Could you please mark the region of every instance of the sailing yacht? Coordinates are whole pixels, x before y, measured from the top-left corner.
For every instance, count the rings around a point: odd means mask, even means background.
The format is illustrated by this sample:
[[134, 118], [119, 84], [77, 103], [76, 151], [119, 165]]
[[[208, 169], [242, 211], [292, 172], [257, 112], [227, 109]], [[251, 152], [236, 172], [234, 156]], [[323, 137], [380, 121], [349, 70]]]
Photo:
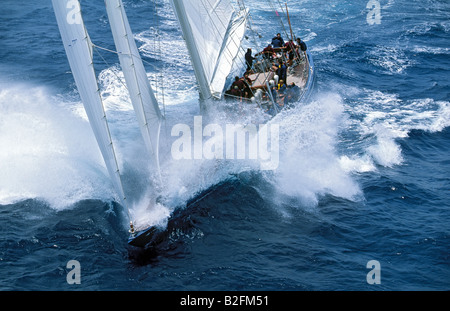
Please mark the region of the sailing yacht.
[[[250, 26], [250, 11], [241, 0], [235, 5], [229, 0], [170, 0], [183, 35], [199, 87], [201, 106], [206, 107], [213, 101], [237, 100], [226, 91], [230, 86], [230, 73], [243, 50], [242, 43]], [[116, 153], [104, 108], [94, 67], [93, 48], [100, 48], [92, 43], [82, 17], [79, 0], [52, 0], [57, 21], [71, 70], [88, 117], [111, 179], [121, 203], [128, 212], [130, 219], [130, 232], [129, 245], [145, 247], [155, 242], [161, 230], [155, 227], [145, 228], [136, 231], [130, 213], [122, 181]], [[118, 56], [133, 107], [149, 157], [160, 174], [159, 151], [161, 125], [164, 119], [148, 79], [126, 15], [122, 0], [105, 0], [106, 9]], [[245, 96], [240, 96], [239, 100], [268, 111], [272, 107], [277, 107], [276, 111], [287, 102], [285, 98], [283, 102], [273, 96], [280, 81], [277, 71], [277, 62], [288, 62], [287, 75], [287, 82], [295, 84], [299, 91], [296, 101], [303, 99], [311, 92], [314, 73], [314, 66], [310, 53], [293, 49], [291, 55], [282, 47], [274, 50], [270, 56], [261, 51], [255, 55], [254, 66], [242, 66], [248, 69], [245, 74], [250, 92]], [[296, 40], [291, 28], [290, 40]]]
[[[289, 39], [285, 46], [274, 48], [269, 55], [259, 41], [253, 40], [252, 45], [256, 45], [259, 50], [253, 58], [255, 62], [250, 66], [245, 60], [240, 59], [242, 68], [248, 68], [242, 75], [244, 83], [248, 85], [247, 94], [244, 94], [244, 89], [239, 88], [239, 95], [234, 95], [230, 86], [230, 73], [245, 48], [242, 43], [245, 37], [257, 37], [253, 34], [246, 34], [246, 32], [252, 32], [250, 12], [242, 0], [234, 4], [229, 0], [204, 0], [200, 1], [178, 0], [172, 0], [173, 7], [184, 38], [199, 87], [201, 103], [213, 99], [223, 100], [233, 98], [267, 110], [273, 105], [276, 111], [288, 103], [288, 96], [274, 97], [274, 87], [278, 92], [281, 78], [277, 72], [279, 61], [286, 65], [287, 75], [283, 82], [287, 88], [295, 87], [297, 93], [290, 102], [297, 102], [307, 97], [311, 93], [314, 76], [314, 65], [310, 53], [299, 45], [302, 41], [294, 35], [290, 22], [287, 4], [281, 10], [285, 11], [289, 24], [290, 32], [285, 32]], [[283, 28], [288, 28], [283, 25], [280, 14], [276, 10], [276, 14], [280, 19]], [[236, 87], [232, 83], [231, 88]]]

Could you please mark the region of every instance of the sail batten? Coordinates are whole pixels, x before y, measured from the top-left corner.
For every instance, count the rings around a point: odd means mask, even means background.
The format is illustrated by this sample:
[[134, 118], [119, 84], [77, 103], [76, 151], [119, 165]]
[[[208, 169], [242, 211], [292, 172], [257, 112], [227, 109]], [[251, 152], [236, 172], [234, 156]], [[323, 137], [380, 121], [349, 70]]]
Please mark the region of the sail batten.
[[200, 88], [201, 96], [205, 99], [212, 97], [217, 98], [221, 98], [227, 77], [231, 71], [234, 60], [239, 53], [241, 42], [244, 36], [247, 23], [248, 11], [245, 10], [236, 14], [230, 0], [205, 0], [201, 1], [181, 0], [172, 0], [173, 7], [183, 33]]
[[62, 39], [73, 76], [90, 123], [111, 179], [122, 204], [126, 207], [126, 200], [120, 175], [120, 171], [103, 104], [93, 63], [93, 47], [81, 15], [81, 9], [79, 1], [69, 0], [52, 0], [53, 7]]
[[156, 98], [152, 90], [138, 50], [121, 0], [105, 0], [108, 17], [113, 35], [121, 66], [125, 79], [131, 100], [141, 131], [146, 147], [149, 153], [153, 158], [159, 172], [159, 139], [162, 117]]

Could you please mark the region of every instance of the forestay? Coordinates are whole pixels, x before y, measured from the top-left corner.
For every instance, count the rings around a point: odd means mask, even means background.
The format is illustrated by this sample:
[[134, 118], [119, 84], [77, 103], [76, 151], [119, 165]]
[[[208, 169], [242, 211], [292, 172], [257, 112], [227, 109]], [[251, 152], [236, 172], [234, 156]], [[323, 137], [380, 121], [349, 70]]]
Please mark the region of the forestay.
[[152, 156], [159, 171], [159, 139], [162, 116], [154, 94], [152, 90], [138, 50], [121, 0], [105, 0], [108, 17], [122, 69], [135, 113], [139, 124], [144, 141], [150, 156]]
[[86, 111], [91, 126], [96, 138], [107, 168], [116, 190], [120, 197], [121, 203], [125, 205], [125, 197], [116, 156], [113, 145], [95, 72], [93, 62], [93, 54], [92, 45], [84, 24], [81, 14], [79, 1], [75, 0], [52, 0], [53, 5], [58, 25], [69, 62], [78, 90]]
[[239, 13], [235, 12], [230, 0], [204, 0], [200, 1], [184, 0], [172, 0], [173, 6], [184, 36], [194, 69], [200, 88], [201, 95], [203, 99], [207, 99], [211, 97], [221, 98], [227, 78], [231, 71], [234, 60], [239, 52], [242, 40], [244, 36], [247, 22], [248, 11], [244, 10]]

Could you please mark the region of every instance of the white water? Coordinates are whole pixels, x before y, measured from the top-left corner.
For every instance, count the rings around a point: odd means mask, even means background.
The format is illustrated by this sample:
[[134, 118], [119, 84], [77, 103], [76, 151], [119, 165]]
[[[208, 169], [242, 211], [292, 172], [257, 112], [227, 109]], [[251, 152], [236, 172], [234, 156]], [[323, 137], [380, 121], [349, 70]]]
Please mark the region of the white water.
[[280, 194], [299, 198], [307, 206], [316, 206], [321, 195], [328, 194], [352, 200], [356, 200], [362, 195], [359, 186], [340, 163], [340, 156], [337, 150], [339, 135], [346, 123], [346, 117], [342, 99], [337, 93], [329, 93], [319, 95], [306, 105], [300, 105], [292, 111], [284, 111], [271, 121], [282, 123], [280, 166], [271, 178], [273, 185]]
[[[338, 87], [325, 94], [320, 94], [310, 102], [277, 116], [270, 122], [280, 124], [280, 166], [273, 174], [262, 174], [279, 195], [298, 198], [306, 206], [316, 206], [321, 195], [329, 194], [357, 201], [362, 194], [353, 174], [373, 172], [380, 166], [389, 167], [403, 164], [402, 150], [397, 140], [406, 137], [413, 128], [434, 132], [450, 126], [450, 105], [448, 101], [437, 102], [426, 98], [404, 103], [396, 94], [387, 94], [373, 90]], [[0, 92], [0, 205], [31, 198], [43, 200], [56, 209], [67, 208], [84, 199], [98, 199], [107, 201], [115, 198], [104, 164], [84, 112], [83, 106], [75, 96], [67, 94], [56, 95], [43, 86], [17, 85], [3, 85]], [[103, 96], [129, 200], [132, 205], [132, 217], [141, 221], [141, 225], [156, 224], [165, 219], [173, 207], [181, 205], [197, 193], [227, 178], [232, 174], [247, 170], [257, 170], [258, 166], [236, 161], [220, 162], [208, 160], [173, 161], [169, 152], [171, 140], [163, 149], [163, 186], [155, 189], [153, 176], [149, 172], [148, 164], [125, 86], [118, 80], [124, 76], [116, 66], [100, 72], [99, 77]], [[171, 52], [163, 55], [167, 68], [154, 68], [154, 72], [165, 75], [166, 90], [164, 100], [167, 122], [164, 132], [177, 123], [192, 125], [194, 116], [198, 115], [198, 94], [186, 50], [181, 36], [169, 35], [175, 24], [173, 17], [170, 13], [162, 26], [164, 40], [170, 41]], [[382, 48], [380, 53], [367, 54], [368, 59], [385, 73], [402, 75], [413, 64], [400, 49]], [[153, 29], [136, 35], [136, 39], [142, 44], [140, 51], [146, 57], [159, 58]], [[335, 43], [321, 46], [312, 46], [313, 53], [331, 53], [340, 48]], [[352, 143], [339, 141], [341, 133], [349, 133], [355, 138], [356, 148]], [[149, 77], [160, 101], [163, 97], [153, 73]], [[313, 39], [317, 34], [311, 31], [303, 40]], [[359, 102], [351, 105], [346, 98], [359, 98]], [[155, 201], [159, 195], [165, 198], [164, 202]], [[344, 149], [348, 143], [352, 147], [347, 153]], [[448, 49], [440, 49], [437, 53], [446, 53]], [[416, 52], [421, 52], [423, 48], [415, 47]]]
[[[321, 195], [328, 194], [352, 200], [360, 199], [362, 194], [353, 174], [375, 171], [379, 165], [389, 167], [402, 164], [401, 147], [396, 140], [407, 136], [412, 128], [438, 132], [450, 124], [450, 106], [448, 102], [435, 102], [429, 99], [413, 101], [405, 105], [395, 95], [367, 90], [362, 90], [360, 106], [349, 107], [338, 92], [320, 94], [309, 103], [299, 106], [291, 111], [281, 113], [269, 122], [280, 124], [280, 165], [274, 173], [263, 174], [279, 196], [295, 197], [307, 206], [316, 206]], [[85, 199], [114, 200], [115, 196], [94, 137], [85, 116], [81, 103], [69, 95], [57, 96], [44, 87], [24, 85], [5, 85], [0, 93], [0, 204], [7, 204], [30, 198], [42, 200], [57, 210], [68, 208]], [[114, 79], [120, 72], [112, 73], [113, 67], [99, 74], [107, 113], [109, 118], [129, 200], [132, 204], [131, 215], [143, 226], [150, 224], [163, 224], [174, 207], [182, 205], [198, 193], [226, 179], [232, 174], [247, 170], [258, 170], [258, 166], [240, 161], [190, 160], [174, 161], [168, 151], [173, 137], [163, 148], [163, 187], [157, 188], [153, 177], [149, 172], [148, 165], [125, 88], [121, 83]], [[166, 98], [168, 118], [167, 127], [170, 136], [171, 127], [180, 122], [192, 125], [194, 116], [198, 115], [198, 103], [195, 99], [196, 89], [186, 89], [184, 95], [189, 100], [180, 103], [180, 95]], [[362, 147], [349, 153], [338, 151], [340, 132], [355, 131], [355, 140], [363, 141]], [[362, 117], [359, 121], [349, 119], [349, 113]], [[281, 197], [271, 197], [275, 203]], [[164, 201], [156, 201], [161, 196]]]
[[58, 101], [45, 88], [27, 85], [4, 86], [0, 92], [0, 204], [6, 204], [29, 198], [40, 199], [47, 202], [56, 209], [61, 209], [71, 205], [83, 199], [96, 198], [102, 199], [112, 195], [107, 177], [103, 170], [103, 164], [93, 135], [87, 122], [70, 111], [61, 107], [63, 103]]
[[[450, 103], [443, 101], [437, 101], [427, 98], [405, 102], [398, 98], [397, 94], [386, 94], [379, 91], [367, 90], [359, 90], [360, 99], [356, 106], [351, 107], [347, 107], [353, 115], [360, 117], [362, 121], [357, 121], [353, 126], [358, 133], [360, 140], [366, 140], [371, 142], [363, 149], [363, 156], [356, 160], [362, 162], [354, 167], [357, 172], [376, 170], [376, 165], [380, 165], [386, 167], [391, 167], [402, 164], [403, 160], [402, 151], [397, 139], [407, 138], [411, 130], [421, 130], [431, 132], [438, 132], [450, 125]], [[348, 165], [348, 158], [343, 157], [342, 161]]]

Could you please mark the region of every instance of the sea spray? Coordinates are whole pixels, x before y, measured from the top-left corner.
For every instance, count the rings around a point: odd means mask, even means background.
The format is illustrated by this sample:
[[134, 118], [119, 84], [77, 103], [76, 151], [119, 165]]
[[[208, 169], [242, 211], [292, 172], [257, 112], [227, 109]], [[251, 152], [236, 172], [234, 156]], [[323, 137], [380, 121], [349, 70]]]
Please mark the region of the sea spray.
[[[336, 147], [345, 117], [341, 96], [335, 93], [321, 94], [314, 100], [305, 105], [300, 105], [294, 109], [281, 114], [276, 119], [282, 123], [280, 138], [280, 167], [269, 177], [279, 195], [284, 196], [298, 197], [306, 206], [317, 206], [320, 196], [328, 194], [351, 200], [357, 199], [362, 194], [359, 186], [340, 164], [340, 156], [337, 151]], [[279, 197], [275, 197], [271, 199], [275, 205]]]
[[60, 108], [57, 101], [46, 88], [27, 85], [8, 86], [0, 91], [0, 159], [0, 203], [5, 204], [29, 198], [36, 198], [48, 203], [52, 207], [56, 209], [63, 209], [83, 199], [104, 199], [115, 195], [108, 189], [109, 182], [104, 171], [104, 167], [88, 123], [83, 119], [66, 109]]

